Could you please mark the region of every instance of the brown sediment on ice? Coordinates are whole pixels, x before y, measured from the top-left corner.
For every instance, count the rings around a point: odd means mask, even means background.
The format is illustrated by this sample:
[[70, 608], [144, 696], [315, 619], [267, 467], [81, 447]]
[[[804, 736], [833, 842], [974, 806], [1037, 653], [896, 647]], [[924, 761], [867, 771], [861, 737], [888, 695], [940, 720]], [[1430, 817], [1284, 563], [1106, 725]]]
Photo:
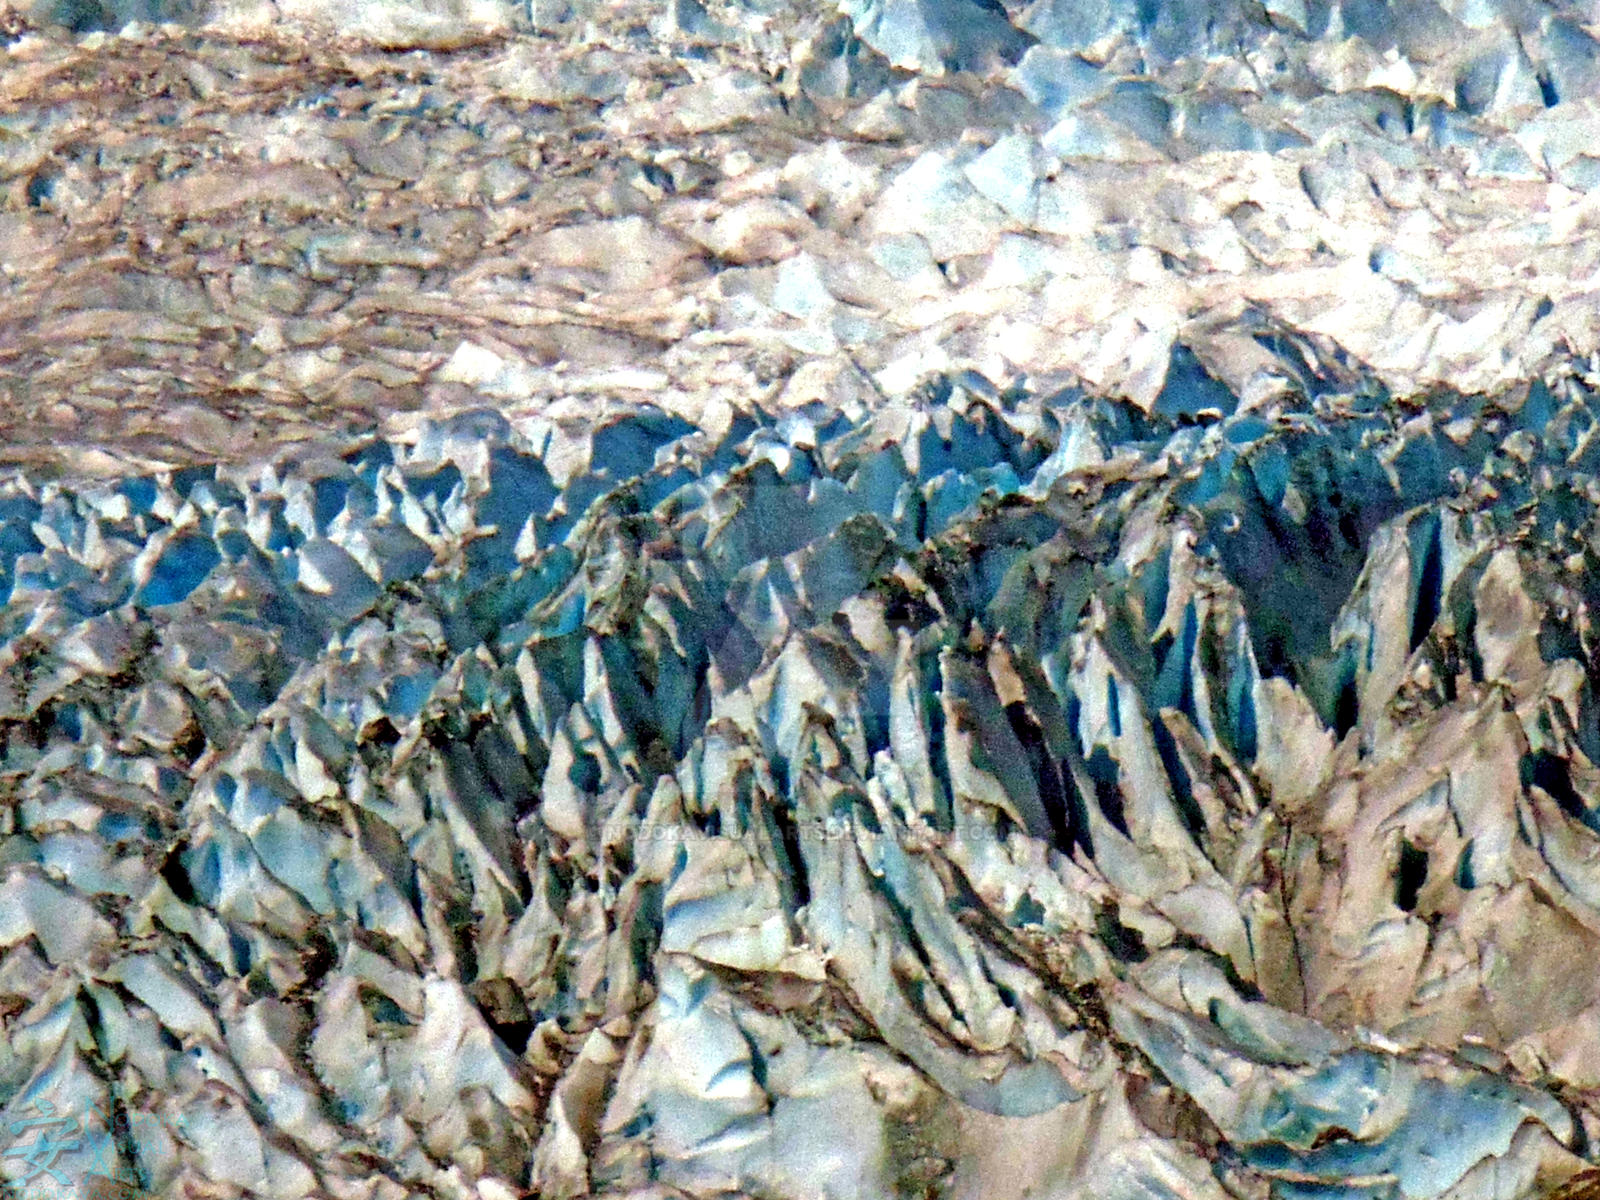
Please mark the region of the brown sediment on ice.
[[[1587, 101], [1489, 109], [1446, 137], [1424, 128], [1444, 68], [1405, 81], [1383, 59], [1301, 50], [1299, 95], [1218, 59], [1201, 85], [1175, 67], [1158, 74], [1169, 127], [1117, 124], [1105, 98], [1064, 113], [1051, 81], [1091, 67], [1039, 45], [1014, 66], [923, 74], [884, 63], [825, 10], [776, 3], [759, 19], [696, 22], [645, 6], [574, 17], [553, 36], [478, 31], [455, 49], [380, 48], [354, 24], [256, 29], [220, 17], [197, 31], [162, 25], [74, 38], [28, 33], [1, 49], [0, 214], [0, 442], [9, 461], [98, 471], [269, 455], [274, 447], [487, 402], [512, 415], [649, 399], [695, 419], [755, 401], [877, 404], [906, 393], [930, 371], [976, 369], [994, 382], [1059, 380], [1155, 404], [1175, 346], [1187, 348], [1246, 405], [1280, 402], [1305, 360], [1365, 372], [1396, 393], [1502, 391], [1595, 350], [1596, 201], [1580, 182]], [[1186, 110], [1202, 103], [1234, 105], [1256, 123], [1229, 144]], [[1131, 66], [1124, 44], [1096, 66], [1112, 83]]]

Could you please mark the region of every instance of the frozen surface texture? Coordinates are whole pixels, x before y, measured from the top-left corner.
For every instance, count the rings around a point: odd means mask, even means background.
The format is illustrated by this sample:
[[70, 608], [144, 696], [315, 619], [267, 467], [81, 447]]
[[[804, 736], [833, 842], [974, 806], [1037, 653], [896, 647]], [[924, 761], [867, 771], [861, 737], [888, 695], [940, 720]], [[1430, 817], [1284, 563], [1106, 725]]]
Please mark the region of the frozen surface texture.
[[[199, 31], [140, 25], [77, 37], [21, 33], [0, 54], [0, 458], [44, 469], [107, 474], [273, 454], [279, 445], [373, 428], [407, 434], [422, 415], [490, 402], [510, 416], [651, 400], [699, 425], [756, 402], [878, 403], [904, 396], [928, 373], [972, 369], [999, 383], [1078, 384], [1156, 407], [1175, 354], [1220, 381], [1224, 404], [1269, 410], [1292, 394], [1305, 358], [1404, 394], [1502, 392], [1599, 349], [1600, 64], [1581, 12], [1512, 4], [1194, 5], [1039, 3], [1006, 16], [989, 0], [849, 0], [843, 9], [777, 1], [648, 5], [533, 2], [502, 37], [416, 4], [392, 9], [452, 30], [468, 44], [437, 50], [386, 49], [367, 27], [391, 8], [356, 4], [340, 22], [279, 23], [265, 33], [220, 9]], [[1305, 343], [1286, 353], [1270, 341], [1283, 332]]]
[[1526, 1198], [1583, 1166], [1600, 1077], [1600, 709], [1592, 682], [1599, 399], [1584, 383], [1432, 406], [1322, 401], [1272, 421], [1248, 413], [1197, 426], [1075, 393], [999, 396], [969, 376], [868, 414], [808, 405], [709, 435], [665, 414], [512, 427], [489, 410], [424, 424], [409, 447], [379, 440], [293, 472], [225, 467], [75, 486], [16, 482], [0, 493], [0, 783], [8, 795], [0, 853], [0, 1093], [12, 1118], [40, 1100], [139, 1113], [125, 1151], [143, 1186], [160, 1195], [584, 1195]]
[[1593, 1200], [1600, 1114], [1600, 348], [1596, 56], [1585, 10], [1536, 4], [1104, 3], [890, 0], [328, 6], [17, 7], [0, 60], [0, 1150], [14, 1195], [90, 1198], [809, 1200]]

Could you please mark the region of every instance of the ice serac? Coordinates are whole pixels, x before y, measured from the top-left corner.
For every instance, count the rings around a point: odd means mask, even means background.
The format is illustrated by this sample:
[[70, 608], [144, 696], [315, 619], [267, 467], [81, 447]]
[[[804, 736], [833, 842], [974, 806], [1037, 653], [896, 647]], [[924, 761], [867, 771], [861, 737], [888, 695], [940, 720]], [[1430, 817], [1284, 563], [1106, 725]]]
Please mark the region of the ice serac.
[[7, 8], [0, 37], [0, 951], [0, 1131], [54, 1111], [85, 1128], [61, 1166], [85, 1195], [461, 1200], [887, 1196], [981, 1200], [1593, 1200], [1600, 1115], [1600, 723], [1595, 646], [1600, 420], [1594, 236], [1597, 46], [1586, 9], [1490, 3], [643, 0], [119, 7], [114, 1]]
[[[146, 1189], [207, 1185], [297, 1197], [387, 1163], [377, 1194], [600, 1194], [859, 1191], [1298, 1197], [1329, 1189], [1390, 1200], [1530, 1196], [1579, 1171], [1592, 1133], [1600, 990], [1567, 965], [1594, 955], [1600, 931], [1600, 742], [1587, 646], [1595, 501], [1586, 458], [1600, 402], [1576, 374], [1513, 397], [1439, 400], [1425, 413], [1340, 396], [1273, 414], [1163, 415], [1070, 390], [986, 395], [971, 378], [852, 420], [821, 405], [743, 413], [719, 436], [650, 412], [526, 434], [485, 412], [424, 425], [414, 443], [370, 441], [313, 468], [185, 471], [106, 485], [13, 482], [4, 501], [36, 534], [9, 549], [3, 770], [9, 782], [0, 936], [9, 1115], [47, 1095], [108, 1097], [145, 1121], [117, 1152]], [[1020, 1140], [1068, 1144], [1046, 1174], [994, 1185], [995, 1154]]]
[[955, 0], [946, 4], [927, 0], [842, 0], [839, 9], [853, 20], [857, 36], [882, 54], [894, 66], [943, 74], [946, 70], [971, 71], [994, 67], [1019, 56], [1032, 39], [1012, 25], [999, 0]]

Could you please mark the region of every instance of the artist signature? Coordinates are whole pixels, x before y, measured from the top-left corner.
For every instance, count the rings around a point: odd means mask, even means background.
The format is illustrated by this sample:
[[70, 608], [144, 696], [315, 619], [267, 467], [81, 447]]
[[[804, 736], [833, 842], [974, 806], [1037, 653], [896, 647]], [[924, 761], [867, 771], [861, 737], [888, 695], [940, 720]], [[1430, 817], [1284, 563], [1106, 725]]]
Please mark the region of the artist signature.
[[10, 1168], [3, 1170], [5, 1194], [15, 1200], [142, 1200], [145, 1195], [133, 1170], [119, 1156], [116, 1135], [133, 1136], [129, 1118], [123, 1113], [107, 1114], [94, 1107], [88, 1111], [95, 1122], [87, 1128], [80, 1116], [59, 1111], [53, 1102], [42, 1098], [25, 1107], [22, 1118], [7, 1123], [13, 1141], [0, 1152], [0, 1159]]

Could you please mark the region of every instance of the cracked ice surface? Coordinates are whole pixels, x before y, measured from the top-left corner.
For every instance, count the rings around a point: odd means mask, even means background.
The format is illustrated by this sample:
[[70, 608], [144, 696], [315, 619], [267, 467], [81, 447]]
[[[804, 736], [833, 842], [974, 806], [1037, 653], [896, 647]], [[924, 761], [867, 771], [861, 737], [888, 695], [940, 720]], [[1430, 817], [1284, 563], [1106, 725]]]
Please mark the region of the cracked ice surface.
[[[1600, 704], [1594, 642], [1600, 568], [1600, 378], [1594, 371], [1593, 35], [1578, 8], [1480, 3], [1151, 4], [900, 0], [340, 6], [22, 5], [0, 53], [0, 387], [0, 1098], [0, 1174], [24, 1197], [53, 1163], [78, 1197], [851, 1197], [1505, 1200], [1590, 1194], [1600, 1107]], [[22, 1132], [76, 1127], [54, 1159]]]
[[741, 417], [718, 439], [664, 414], [518, 429], [486, 410], [424, 425], [412, 445], [372, 439], [314, 470], [220, 468], [78, 485], [14, 482], [4, 492], [3, 922], [4, 1096], [13, 1116], [44, 1097], [138, 1114], [127, 1167], [156, 1195], [604, 1195], [995, 1195], [1521, 1197], [1576, 1171], [1594, 1124], [1600, 982], [1578, 970], [1600, 944], [1600, 716], [1590, 667], [1597, 399], [1585, 383], [1421, 406], [1348, 404], [1195, 426], [1075, 392], [1000, 396], [971, 379], [853, 419], [820, 406]]
[[974, 0], [849, 0], [848, 4], [544, 1], [498, 9], [421, 3], [268, 9], [42, 2], [13, 8], [0, 64], [0, 380], [0, 456], [38, 470], [128, 474], [221, 459], [244, 461], [376, 427], [408, 437], [422, 417], [490, 402], [512, 416], [653, 402], [712, 427], [751, 402], [883, 404], [935, 371], [977, 370], [995, 383], [1078, 384], [1153, 406], [1176, 355], [1221, 383], [1222, 408], [1283, 405], [1309, 355], [1353, 389], [1358, 375], [1400, 394], [1505, 391], [1600, 350], [1596, 302], [1596, 46], [1581, 8], [1473, 3], [1038, 3], [1006, 10]]

